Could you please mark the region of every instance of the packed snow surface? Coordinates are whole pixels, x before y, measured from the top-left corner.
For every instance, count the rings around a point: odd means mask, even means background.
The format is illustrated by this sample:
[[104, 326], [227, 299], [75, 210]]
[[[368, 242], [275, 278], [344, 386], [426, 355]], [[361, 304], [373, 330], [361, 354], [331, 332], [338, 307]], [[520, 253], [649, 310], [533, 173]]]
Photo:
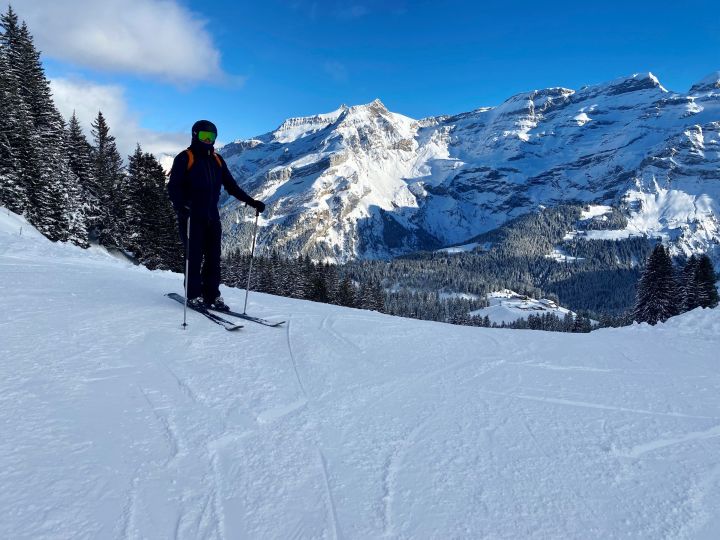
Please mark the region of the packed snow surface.
[[[581, 335], [458, 327], [251, 293], [248, 312], [289, 322], [280, 329], [247, 324], [238, 333], [227, 332], [192, 312], [185, 332], [180, 327], [182, 308], [162, 294], [181, 290], [181, 276], [131, 266], [102, 252], [51, 243], [20, 227], [22, 220], [6, 214], [0, 221], [0, 419], [4, 434], [0, 441], [0, 538], [176, 538], [199, 539], [380, 538], [720, 538], [720, 310], [697, 310], [653, 328], [645, 325]], [[223, 289], [230, 305], [242, 305], [243, 291]]]

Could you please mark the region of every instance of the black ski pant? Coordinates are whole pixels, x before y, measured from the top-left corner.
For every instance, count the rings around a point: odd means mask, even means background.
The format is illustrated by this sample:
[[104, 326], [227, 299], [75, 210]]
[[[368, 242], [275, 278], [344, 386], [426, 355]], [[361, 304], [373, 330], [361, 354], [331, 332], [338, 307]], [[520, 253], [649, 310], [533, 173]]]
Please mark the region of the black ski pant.
[[220, 295], [219, 288], [221, 277], [220, 263], [221, 253], [221, 226], [219, 220], [205, 220], [194, 217], [190, 219], [190, 233], [189, 252], [188, 254], [187, 220], [179, 219], [179, 225], [180, 237], [185, 247], [185, 255], [188, 259], [187, 294], [189, 299], [201, 296], [208, 302], [212, 302]]

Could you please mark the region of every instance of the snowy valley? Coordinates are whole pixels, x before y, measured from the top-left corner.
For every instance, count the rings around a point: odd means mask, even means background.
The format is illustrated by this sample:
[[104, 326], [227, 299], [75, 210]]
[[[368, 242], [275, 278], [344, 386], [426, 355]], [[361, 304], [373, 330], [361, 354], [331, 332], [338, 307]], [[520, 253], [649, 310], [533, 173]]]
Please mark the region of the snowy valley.
[[[654, 327], [643, 325], [578, 334], [472, 328], [391, 317], [371, 312], [250, 293], [249, 313], [289, 321], [282, 329], [247, 324], [237, 333], [226, 332], [192, 312], [185, 332], [180, 327], [182, 308], [162, 295], [182, 289], [182, 276], [131, 265], [100, 250], [49, 242], [22, 219], [3, 209], [0, 213], [0, 414], [5, 436], [0, 441], [0, 535], [4, 538], [514, 538], [717, 538], [720, 534], [720, 309], [698, 309]], [[222, 292], [231, 305], [240, 306], [245, 291], [225, 288]]]

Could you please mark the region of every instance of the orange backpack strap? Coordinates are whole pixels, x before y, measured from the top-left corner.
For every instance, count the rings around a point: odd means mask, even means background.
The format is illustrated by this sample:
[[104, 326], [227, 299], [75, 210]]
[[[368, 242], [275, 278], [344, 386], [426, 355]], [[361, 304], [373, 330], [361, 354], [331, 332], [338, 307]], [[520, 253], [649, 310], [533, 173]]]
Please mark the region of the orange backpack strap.
[[[185, 150], [188, 156], [188, 162], [187, 166], [186, 171], [189, 171], [192, 167], [194, 163], [194, 156], [192, 150], [189, 148]], [[222, 168], [223, 164], [221, 157], [217, 154], [213, 152], [213, 155], [219, 167]]]

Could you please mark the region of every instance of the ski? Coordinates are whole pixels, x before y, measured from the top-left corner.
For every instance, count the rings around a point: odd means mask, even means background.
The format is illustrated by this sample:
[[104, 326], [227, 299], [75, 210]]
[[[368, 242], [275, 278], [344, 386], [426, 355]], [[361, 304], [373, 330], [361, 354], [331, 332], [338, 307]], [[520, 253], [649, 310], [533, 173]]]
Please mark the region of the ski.
[[216, 313], [220, 313], [243, 319], [248, 321], [253, 322], [270, 327], [277, 327], [285, 323], [285, 321], [275, 322], [269, 321], [265, 319], [235, 312], [230, 310], [219, 310], [211, 308], [208, 308], [208, 310]]
[[[219, 316], [205, 309], [194, 307], [188, 305], [188, 308], [198, 313], [203, 315], [211, 321], [229, 331], [234, 331], [242, 328], [242, 325], [238, 325]], [[168, 293], [166, 296], [176, 301], [181, 304], [185, 305], [185, 298], [177, 293]]]

